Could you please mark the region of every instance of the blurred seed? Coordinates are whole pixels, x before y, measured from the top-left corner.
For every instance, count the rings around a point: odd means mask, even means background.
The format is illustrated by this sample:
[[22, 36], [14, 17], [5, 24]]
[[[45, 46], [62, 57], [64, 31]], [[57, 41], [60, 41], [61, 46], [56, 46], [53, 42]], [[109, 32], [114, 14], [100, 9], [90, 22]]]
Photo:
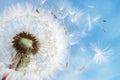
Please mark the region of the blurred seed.
[[66, 61], [66, 67], [70, 66], [69, 65], [68, 61], [67, 63]]
[[80, 71], [83, 71], [85, 68], [85, 66], [82, 66], [80, 69]]
[[36, 12], [39, 14], [40, 13], [38, 9], [36, 9]]

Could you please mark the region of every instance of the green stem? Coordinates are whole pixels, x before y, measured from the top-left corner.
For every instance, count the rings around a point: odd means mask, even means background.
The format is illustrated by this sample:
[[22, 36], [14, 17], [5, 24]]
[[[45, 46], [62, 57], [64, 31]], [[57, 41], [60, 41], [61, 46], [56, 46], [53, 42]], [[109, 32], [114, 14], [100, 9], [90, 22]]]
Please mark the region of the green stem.
[[22, 54], [22, 57], [17, 67], [17, 69], [21, 68], [22, 67], [27, 67], [30, 62], [30, 56], [27, 54]]

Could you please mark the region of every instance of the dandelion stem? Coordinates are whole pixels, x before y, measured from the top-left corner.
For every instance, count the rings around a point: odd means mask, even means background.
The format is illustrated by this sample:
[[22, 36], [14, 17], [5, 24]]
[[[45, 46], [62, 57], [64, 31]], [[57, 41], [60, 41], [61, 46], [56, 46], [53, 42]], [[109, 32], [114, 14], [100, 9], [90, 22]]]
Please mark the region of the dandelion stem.
[[2, 79], [3, 80], [7, 80], [7, 78], [9, 74], [5, 75]]
[[17, 66], [21, 59], [22, 55], [23, 54], [17, 54], [15, 59], [14, 59], [12, 64], [10, 65], [9, 69], [11, 69], [15, 70]]
[[[10, 65], [9, 69], [11, 69], [15, 70], [17, 67], [17, 66], [21, 59], [22, 55], [23, 54], [17, 54], [15, 59], [14, 59], [12, 64]], [[9, 74], [9, 73], [5, 75], [2, 79], [3, 80], [7, 80], [7, 78]]]

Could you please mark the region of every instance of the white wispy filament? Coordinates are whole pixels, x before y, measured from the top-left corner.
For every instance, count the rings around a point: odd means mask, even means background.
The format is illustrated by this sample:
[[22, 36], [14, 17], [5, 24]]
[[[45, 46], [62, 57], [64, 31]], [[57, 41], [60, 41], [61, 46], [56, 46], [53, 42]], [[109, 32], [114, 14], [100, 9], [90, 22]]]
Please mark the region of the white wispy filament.
[[95, 48], [94, 47], [95, 54], [93, 59], [97, 62], [95, 63], [101, 63], [106, 61], [106, 57], [103, 55], [103, 51], [99, 50], [101, 49]]
[[95, 54], [93, 58], [93, 59], [96, 63], [100, 64], [107, 61], [107, 60], [109, 56], [112, 52], [112, 51], [109, 45], [103, 45], [99, 44], [97, 45], [92, 45], [92, 48]]
[[88, 15], [88, 31], [90, 31], [92, 27], [91, 18], [89, 14]]
[[[27, 5], [19, 5], [19, 4], [10, 7], [3, 12], [0, 17], [0, 75], [4, 76], [5, 74], [10, 73], [8, 76], [8, 80], [48, 80], [53, 76], [56, 71], [62, 69], [62, 64], [64, 64], [67, 53], [67, 40], [65, 36], [66, 36], [63, 25], [50, 14], [45, 12], [45, 10], [43, 9], [39, 9], [39, 13], [37, 13], [35, 9], [31, 5], [25, 4]], [[40, 44], [40, 48], [39, 52], [35, 56], [31, 56], [31, 60], [29, 65], [27, 66], [29, 67], [22, 68], [17, 71], [9, 69], [8, 67], [11, 63], [15, 56], [16, 51], [12, 46], [12, 40], [15, 35], [23, 31], [28, 32], [36, 36], [37, 37]]]

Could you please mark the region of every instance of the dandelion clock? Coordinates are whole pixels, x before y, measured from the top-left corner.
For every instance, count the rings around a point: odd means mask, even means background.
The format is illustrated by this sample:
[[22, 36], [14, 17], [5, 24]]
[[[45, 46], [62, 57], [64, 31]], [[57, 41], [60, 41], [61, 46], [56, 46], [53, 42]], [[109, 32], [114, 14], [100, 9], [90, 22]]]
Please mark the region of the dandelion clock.
[[20, 4], [16, 4], [18, 5], [13, 5], [4, 10], [0, 15], [0, 75], [2, 76], [2, 80], [50, 80], [56, 72], [57, 70], [61, 70], [65, 61], [65, 59], [67, 55], [67, 46], [68, 48], [67, 40], [64, 28], [64, 25], [59, 20], [55, 19], [53, 15], [46, 12], [43, 8], [41, 9], [37, 9], [31, 5], [29, 4], [24, 5]]

